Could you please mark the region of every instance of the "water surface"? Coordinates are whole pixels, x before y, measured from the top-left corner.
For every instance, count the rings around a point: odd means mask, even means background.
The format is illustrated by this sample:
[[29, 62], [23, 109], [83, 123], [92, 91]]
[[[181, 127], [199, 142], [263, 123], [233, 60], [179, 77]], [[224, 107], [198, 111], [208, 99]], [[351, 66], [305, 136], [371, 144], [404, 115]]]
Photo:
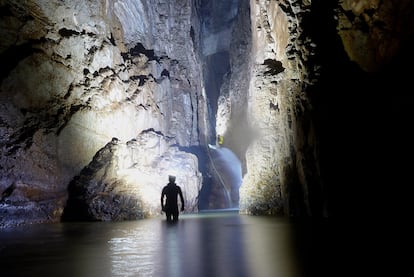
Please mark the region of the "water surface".
[[319, 251], [325, 251], [323, 242], [317, 240], [308, 234], [319, 231], [304, 225], [299, 229], [285, 219], [242, 215], [232, 212], [216, 213], [186, 214], [180, 216], [179, 222], [174, 224], [168, 223], [162, 217], [135, 221], [115, 222], [61, 223], [29, 226], [0, 230], [0, 254], [1, 276], [101, 276], [162, 276], [177, 277], [186, 276], [265, 277], [295, 277], [310, 276], [318, 272], [322, 273], [319, 267], [323, 265]]

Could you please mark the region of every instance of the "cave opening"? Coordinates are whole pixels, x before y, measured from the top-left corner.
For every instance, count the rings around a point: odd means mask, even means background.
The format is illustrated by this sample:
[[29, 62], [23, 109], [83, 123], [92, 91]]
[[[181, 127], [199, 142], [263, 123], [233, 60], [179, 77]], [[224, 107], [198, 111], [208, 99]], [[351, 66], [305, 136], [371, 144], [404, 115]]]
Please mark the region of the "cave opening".
[[208, 120], [211, 132], [208, 137], [208, 147], [204, 147], [203, 156], [200, 161], [204, 166], [199, 167], [203, 174], [203, 185], [198, 198], [198, 206], [199, 210], [225, 209], [238, 209], [239, 201], [239, 188], [242, 180], [241, 163], [236, 154], [228, 147], [224, 147], [223, 142], [218, 140], [224, 136], [218, 129], [219, 98], [229, 94], [229, 87], [226, 83], [231, 75], [231, 43], [233, 39], [235, 23], [241, 1], [237, 0], [227, 1], [215, 1], [203, 1], [199, 2], [197, 7], [199, 19], [201, 24], [200, 39], [201, 47], [200, 53], [203, 69], [203, 83], [207, 96]]

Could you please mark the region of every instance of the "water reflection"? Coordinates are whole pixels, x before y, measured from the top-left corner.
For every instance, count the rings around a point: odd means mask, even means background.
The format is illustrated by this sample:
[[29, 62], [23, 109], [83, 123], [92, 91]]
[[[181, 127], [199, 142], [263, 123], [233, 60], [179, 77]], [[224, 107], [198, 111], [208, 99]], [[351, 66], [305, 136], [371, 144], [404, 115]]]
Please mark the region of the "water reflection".
[[114, 224], [112, 231], [112, 238], [108, 241], [109, 249], [109, 255], [111, 262], [111, 268], [112, 276], [156, 276], [158, 275], [156, 271], [159, 261], [159, 252], [161, 232], [160, 227], [161, 227], [160, 220], [151, 219], [138, 222], [126, 222]]
[[207, 213], [194, 215], [183, 214], [178, 223], [168, 223], [162, 218], [158, 218], [135, 221], [111, 223], [66, 223], [27, 227], [0, 231], [0, 254], [1, 276], [163, 276], [178, 277], [185, 276], [268, 277], [302, 277], [295, 250], [292, 245], [291, 225], [284, 220], [267, 217], [242, 216], [235, 213]]

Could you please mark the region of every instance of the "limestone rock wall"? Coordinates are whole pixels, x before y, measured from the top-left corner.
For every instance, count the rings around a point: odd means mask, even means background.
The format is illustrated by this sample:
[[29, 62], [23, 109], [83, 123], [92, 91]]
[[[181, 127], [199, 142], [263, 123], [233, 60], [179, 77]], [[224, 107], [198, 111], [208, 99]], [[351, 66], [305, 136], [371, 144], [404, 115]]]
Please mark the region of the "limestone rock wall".
[[[315, 208], [309, 193], [309, 186], [320, 186], [317, 162], [318, 158], [317, 147], [311, 114], [312, 106], [310, 99], [306, 92], [307, 87], [314, 82], [318, 72], [317, 66], [310, 63], [313, 53], [314, 46], [310, 37], [304, 32], [301, 24], [305, 20], [311, 9], [311, 3], [306, 1], [250, 1], [252, 37], [252, 47], [248, 94], [246, 105], [248, 126], [247, 130], [250, 135], [250, 143], [246, 152], [246, 172], [240, 192], [240, 209], [242, 213], [255, 214], [290, 215], [303, 215], [322, 214], [321, 205]], [[318, 193], [320, 187], [312, 188]]]
[[[125, 146], [127, 142], [139, 139], [142, 133], [152, 129], [163, 140], [174, 140], [176, 145], [185, 147], [199, 144], [204, 124], [205, 103], [196, 51], [198, 27], [194, 18], [191, 1], [43, 1], [39, 0], [23, 1], [0, 0], [1, 15], [0, 22], [1, 32], [0, 53], [2, 61], [0, 93], [0, 176], [1, 208], [0, 225], [38, 222], [59, 221], [68, 197], [67, 188], [75, 176], [82, 176], [82, 172], [93, 160], [94, 156], [114, 138], [118, 140], [117, 148], [125, 147], [121, 155], [135, 161], [133, 148]], [[93, 192], [97, 197], [108, 190], [107, 186], [113, 186], [112, 193], [130, 196], [116, 201], [112, 197], [108, 203], [100, 205], [110, 209], [122, 204], [123, 199], [134, 211], [119, 218], [134, 218], [157, 213], [153, 198], [145, 194], [153, 185], [157, 188], [165, 183], [169, 164], [164, 162], [164, 170], [154, 170], [158, 163], [140, 164], [140, 172], [134, 171], [133, 180], [123, 171], [124, 167], [113, 170], [108, 180], [102, 177], [90, 178], [84, 185], [89, 189], [91, 181], [96, 184]], [[196, 208], [195, 200], [200, 184], [197, 166], [193, 156], [185, 154], [168, 144], [155, 153], [160, 157], [166, 154], [188, 166], [182, 173], [186, 184], [189, 211]], [[138, 146], [143, 149], [152, 149], [154, 142], [148, 139]], [[95, 219], [111, 219], [110, 212], [103, 216], [96, 212]], [[144, 192], [131, 188], [132, 182]], [[135, 162], [127, 166], [134, 168]], [[189, 176], [185, 171], [192, 172]]]
[[[338, 213], [351, 214], [376, 214], [384, 202], [389, 200], [390, 184], [395, 184], [395, 176], [402, 176], [399, 161], [395, 173], [388, 174], [389, 182], [382, 186], [385, 176], [378, 177], [378, 169], [383, 168], [385, 172], [390, 172], [388, 153], [397, 162], [406, 144], [400, 142], [410, 140], [397, 134], [407, 127], [408, 111], [413, 98], [406, 93], [410, 78], [407, 69], [412, 65], [413, 28], [412, 1], [378, 1], [374, 0], [354, 1], [349, 0], [333, 1], [250, 1], [252, 28], [252, 47], [249, 91], [248, 96], [248, 120], [251, 131], [255, 135], [246, 152], [246, 172], [240, 192], [240, 212], [252, 214], [325, 215]], [[385, 154], [372, 144], [373, 140], [378, 145], [390, 145], [391, 140], [402, 146], [396, 151], [393, 145]], [[367, 170], [369, 164], [373, 170]]]
[[99, 220], [103, 221], [126, 220], [157, 216], [160, 212], [160, 191], [168, 182], [168, 174], [177, 176], [177, 184], [181, 186], [183, 191], [187, 212], [197, 212], [197, 200], [198, 192], [201, 188], [201, 175], [198, 171], [198, 159], [192, 154], [179, 151], [174, 139], [169, 139], [153, 131], [146, 131], [135, 139], [124, 143], [115, 138], [96, 153], [93, 159], [69, 184], [69, 198], [63, 214], [63, 220]]
[[[186, 192], [187, 209], [195, 212], [201, 179], [195, 156], [182, 150], [209, 143], [216, 131], [224, 136], [224, 146], [236, 153], [243, 166], [243, 180], [239, 197], [240, 212], [250, 214], [327, 215], [327, 182], [336, 196], [366, 170], [363, 160], [354, 163], [353, 175], [343, 170], [349, 165], [340, 161], [340, 155], [354, 159], [363, 153], [366, 160], [375, 156], [376, 149], [367, 150], [367, 144], [383, 135], [383, 122], [375, 117], [391, 105], [379, 100], [379, 92], [385, 92], [401, 109], [396, 120], [398, 129], [409, 125], [399, 119], [407, 116], [409, 98], [405, 93], [410, 77], [406, 69], [412, 62], [413, 21], [411, 1], [349, 1], [239, 0], [211, 2], [172, 0], [119, 0], [85, 1], [0, 0], [0, 155], [0, 227], [17, 224], [59, 221], [64, 213], [69, 220], [76, 214], [87, 220], [116, 220], [140, 218], [159, 214], [157, 192], [166, 182], [166, 175], [173, 173]], [[230, 60], [230, 71], [225, 73], [217, 96], [216, 130], [210, 129], [208, 101], [203, 82], [206, 78], [198, 55], [208, 57], [218, 52]], [[213, 22], [200, 22], [200, 8], [209, 9], [212, 4], [216, 9], [229, 8], [223, 13], [208, 16]], [[365, 144], [350, 147], [349, 141], [355, 141], [355, 132]], [[231, 27], [221, 29], [220, 20], [231, 20]], [[333, 141], [342, 147], [329, 145]], [[202, 29], [207, 36], [200, 38]], [[339, 189], [331, 188], [338, 182]], [[315, 125], [315, 115], [320, 117]]]
[[250, 4], [248, 0], [242, 0], [239, 4], [239, 9], [232, 30], [232, 39], [228, 48], [230, 60], [230, 66], [231, 70], [223, 77], [223, 84], [221, 87], [217, 105], [216, 124], [217, 133], [223, 136], [223, 141], [224, 145], [229, 147], [238, 157], [242, 162], [243, 171], [246, 172], [245, 153], [254, 136], [254, 132], [248, 120], [248, 109], [249, 85], [251, 68], [251, 44], [252, 34], [250, 16]]

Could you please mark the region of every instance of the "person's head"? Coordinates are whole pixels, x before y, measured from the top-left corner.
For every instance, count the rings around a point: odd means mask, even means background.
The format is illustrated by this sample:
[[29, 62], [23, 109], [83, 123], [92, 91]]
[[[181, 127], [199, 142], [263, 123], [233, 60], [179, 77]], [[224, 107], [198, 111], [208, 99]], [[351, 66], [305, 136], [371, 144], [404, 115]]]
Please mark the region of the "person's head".
[[176, 178], [175, 176], [171, 175], [169, 175], [169, 181], [170, 183], [174, 183]]

